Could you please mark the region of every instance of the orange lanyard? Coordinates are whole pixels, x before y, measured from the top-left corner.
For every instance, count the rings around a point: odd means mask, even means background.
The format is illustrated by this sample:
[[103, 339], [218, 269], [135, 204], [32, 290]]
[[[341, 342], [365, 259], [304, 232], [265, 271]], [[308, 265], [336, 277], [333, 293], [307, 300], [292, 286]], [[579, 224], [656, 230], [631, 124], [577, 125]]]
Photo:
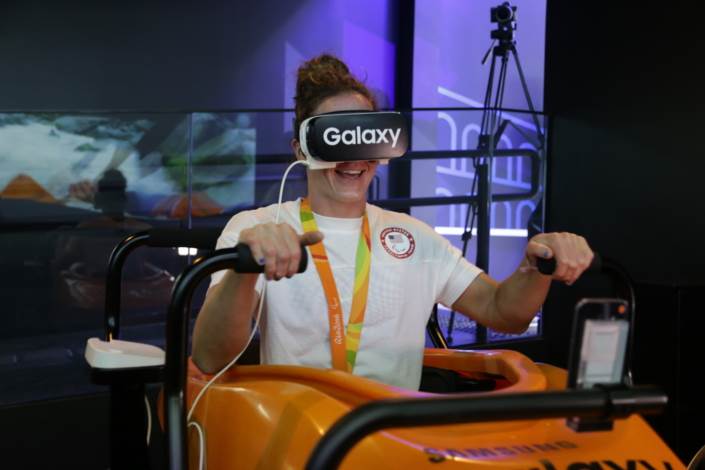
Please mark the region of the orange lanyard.
[[[351, 311], [345, 334], [343, 332], [344, 319], [339, 295], [327, 255], [322, 241], [309, 246], [313, 260], [322, 283], [327, 302], [330, 327], [330, 342], [333, 368], [346, 371], [352, 372], [354, 367], [363, 325], [367, 301], [371, 259], [371, 243], [368, 218], [365, 211], [363, 218], [361, 231], [356, 253], [354, 287]], [[300, 217], [304, 233], [318, 230], [308, 199], [304, 198], [301, 203], [300, 212]]]

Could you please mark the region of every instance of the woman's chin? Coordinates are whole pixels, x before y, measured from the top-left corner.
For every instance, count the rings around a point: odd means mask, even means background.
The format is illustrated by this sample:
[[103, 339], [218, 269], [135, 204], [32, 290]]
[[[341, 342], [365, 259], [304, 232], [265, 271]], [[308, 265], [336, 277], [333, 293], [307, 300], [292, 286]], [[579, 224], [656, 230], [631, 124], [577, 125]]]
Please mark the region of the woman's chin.
[[336, 181], [331, 185], [336, 199], [342, 202], [358, 202], [362, 199], [366, 199], [368, 184], [363, 184], [363, 181]]
[[366, 193], [362, 192], [337, 192], [335, 196], [336, 200], [342, 203], [347, 203], [351, 204], [366, 201]]

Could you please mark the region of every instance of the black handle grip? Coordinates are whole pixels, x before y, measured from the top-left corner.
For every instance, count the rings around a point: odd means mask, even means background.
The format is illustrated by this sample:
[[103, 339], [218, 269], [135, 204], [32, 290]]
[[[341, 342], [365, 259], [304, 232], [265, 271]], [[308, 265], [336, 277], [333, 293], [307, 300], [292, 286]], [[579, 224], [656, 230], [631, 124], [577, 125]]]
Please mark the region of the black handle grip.
[[[256, 262], [248, 245], [241, 243], [235, 246], [238, 253], [238, 259], [233, 270], [240, 273], [262, 273], [264, 270], [264, 266], [259, 264]], [[301, 257], [299, 265], [298, 273], [301, 273], [305, 271], [307, 267], [308, 257], [308, 252], [303, 245], [301, 248]]]
[[[556, 268], [556, 262], [555, 258], [548, 259], [538, 258], [537, 261], [537, 267], [539, 272], [545, 275], [552, 275]], [[592, 261], [586, 272], [598, 272], [602, 271], [602, 258], [598, 253], [594, 253], [594, 256]]]

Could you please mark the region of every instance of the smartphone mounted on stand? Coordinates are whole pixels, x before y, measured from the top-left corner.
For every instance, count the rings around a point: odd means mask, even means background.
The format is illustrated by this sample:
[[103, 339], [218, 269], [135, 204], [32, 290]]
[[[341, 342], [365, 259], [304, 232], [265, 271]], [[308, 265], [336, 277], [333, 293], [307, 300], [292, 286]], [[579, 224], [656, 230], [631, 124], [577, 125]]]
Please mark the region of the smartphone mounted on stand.
[[[629, 305], [627, 301], [619, 298], [587, 298], [579, 301], [575, 306], [572, 337], [568, 368], [568, 388], [578, 389], [601, 388], [621, 388], [626, 386], [625, 373], [625, 362], [630, 334]], [[576, 431], [595, 431], [612, 429], [612, 421], [596, 419], [592, 420], [570, 418], [567, 423]]]

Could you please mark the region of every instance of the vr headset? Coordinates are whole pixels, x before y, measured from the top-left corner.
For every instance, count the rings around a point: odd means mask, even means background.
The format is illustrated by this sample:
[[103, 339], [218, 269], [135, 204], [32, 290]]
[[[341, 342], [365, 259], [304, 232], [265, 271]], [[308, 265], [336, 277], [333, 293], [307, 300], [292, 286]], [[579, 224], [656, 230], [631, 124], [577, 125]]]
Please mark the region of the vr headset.
[[406, 121], [401, 113], [388, 111], [376, 112], [356, 112], [350, 111], [324, 114], [310, 117], [302, 122], [299, 131], [299, 141], [309, 169], [315, 170], [333, 168], [340, 162], [378, 160], [382, 163], [388, 163], [389, 159], [402, 157], [408, 149], [409, 135]]

